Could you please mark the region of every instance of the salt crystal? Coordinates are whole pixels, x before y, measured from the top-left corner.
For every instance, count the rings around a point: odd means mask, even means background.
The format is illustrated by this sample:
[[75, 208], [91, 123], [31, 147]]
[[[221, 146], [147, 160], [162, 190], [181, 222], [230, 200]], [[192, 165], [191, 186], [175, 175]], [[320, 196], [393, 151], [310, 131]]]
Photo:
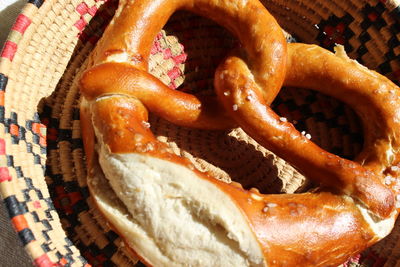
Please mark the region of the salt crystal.
[[396, 195], [396, 208], [400, 208], [400, 195]]
[[147, 128], [151, 128], [149, 127], [151, 126], [149, 122], [143, 121], [142, 122], [143, 127]]
[[135, 132], [134, 139], [135, 142], [141, 142], [139, 141], [143, 140], [143, 135], [136, 133]]
[[386, 176], [384, 180], [386, 185], [390, 185], [392, 181], [391, 176]]
[[153, 144], [149, 143], [146, 145], [147, 152], [148, 151], [152, 151], [154, 148]]
[[257, 194], [251, 193], [251, 198], [257, 201], [259, 201], [263, 200], [263, 198]]
[[395, 166], [392, 166], [390, 167], [391, 171], [395, 172], [400, 170], [399, 167]]

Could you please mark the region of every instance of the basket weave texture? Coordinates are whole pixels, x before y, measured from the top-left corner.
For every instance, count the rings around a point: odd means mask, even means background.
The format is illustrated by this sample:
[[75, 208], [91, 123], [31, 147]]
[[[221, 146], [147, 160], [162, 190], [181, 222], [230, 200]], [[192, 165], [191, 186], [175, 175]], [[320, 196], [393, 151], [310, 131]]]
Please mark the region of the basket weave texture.
[[[95, 208], [87, 188], [85, 162], [79, 126], [79, 92], [75, 78], [85, 67], [87, 56], [93, 48], [113, 14], [117, 4], [114, 0], [30, 0], [16, 21], [0, 55], [0, 190], [14, 228], [36, 266], [84, 266], [143, 265], [128, 254], [127, 249]], [[396, 0], [332, 0], [318, 1], [296, 0], [261, 0], [284, 29], [301, 42], [318, 44], [331, 50], [335, 44], [343, 44], [350, 57], [400, 83], [400, 3]], [[153, 132], [177, 153], [190, 159], [197, 168], [211, 172], [219, 179], [240, 181], [246, 188], [257, 186], [263, 193], [296, 192], [309, 188], [308, 182], [295, 169], [259, 145], [240, 129], [228, 131], [205, 131], [181, 128], [153, 116], [150, 121]], [[236, 41], [228, 32], [211, 21], [185, 12], [177, 12], [155, 39], [151, 52], [150, 72], [172, 88], [189, 92], [212, 93], [212, 79], [215, 66]], [[311, 91], [285, 87], [273, 103], [274, 110], [296, 125], [297, 130], [308, 132], [314, 141], [326, 149], [347, 158], [352, 158], [360, 151], [363, 140], [358, 118], [350, 108], [335, 100]], [[397, 225], [391, 235], [373, 247], [348, 261], [344, 266], [400, 266], [400, 229]]]

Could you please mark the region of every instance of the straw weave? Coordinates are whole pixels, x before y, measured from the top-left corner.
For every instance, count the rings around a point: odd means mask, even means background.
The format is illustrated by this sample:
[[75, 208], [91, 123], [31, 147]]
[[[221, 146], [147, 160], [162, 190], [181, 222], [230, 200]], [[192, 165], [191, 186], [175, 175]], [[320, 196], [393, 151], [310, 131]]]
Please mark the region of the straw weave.
[[[85, 162], [79, 125], [79, 92], [76, 78], [85, 67], [87, 57], [112, 16], [116, 6], [116, 1], [88, 0], [30, 0], [19, 16], [0, 55], [0, 190], [15, 230], [37, 266], [51, 266], [55, 264], [71, 266], [97, 265], [102, 266], [124, 266], [143, 265], [130, 255], [120, 238], [112, 230], [96, 209], [87, 188]], [[351, 57], [387, 76], [396, 83], [400, 84], [400, 7], [398, 1], [335, 0], [317, 1], [295, 0], [264, 0], [262, 1], [279, 22], [295, 39], [307, 43], [315, 43], [330, 49], [336, 44], [343, 44]], [[311, 185], [294, 168], [259, 145], [239, 128], [229, 131], [205, 131], [177, 127], [153, 115], [150, 119], [151, 129], [161, 141], [168, 143], [175, 152], [190, 159], [196, 168], [209, 171], [218, 179], [239, 181], [245, 188], [258, 187], [263, 193], [296, 192], [308, 189]], [[195, 93], [212, 94], [212, 79], [215, 68], [219, 61], [237, 42], [228, 32], [211, 21], [185, 12], [176, 12], [154, 41], [149, 65], [150, 72], [171, 88]], [[327, 150], [347, 158], [352, 158], [360, 151], [363, 141], [359, 119], [350, 108], [335, 100], [311, 91], [284, 87], [272, 106], [279, 114], [295, 124], [297, 129], [310, 134], [315, 142]], [[397, 225], [392, 234], [372, 248], [349, 260], [345, 266], [400, 266], [400, 232]]]

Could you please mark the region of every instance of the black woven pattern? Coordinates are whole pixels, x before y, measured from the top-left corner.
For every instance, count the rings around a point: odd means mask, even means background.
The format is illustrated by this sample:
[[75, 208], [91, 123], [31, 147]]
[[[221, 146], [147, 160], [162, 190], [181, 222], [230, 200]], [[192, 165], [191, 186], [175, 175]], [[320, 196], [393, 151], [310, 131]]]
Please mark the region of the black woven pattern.
[[[295, 89], [298, 90], [303, 90], [307, 93], [307, 97], [304, 98], [304, 104], [298, 105], [293, 98], [287, 96], [283, 99], [279, 94], [271, 106], [278, 114], [286, 118], [290, 121], [295, 121], [295, 126], [298, 131], [303, 132], [309, 132], [313, 129], [308, 129], [306, 122], [310, 119], [316, 120], [314, 122], [325, 124], [328, 129], [337, 131], [340, 136], [348, 136], [352, 144], [358, 144], [360, 148], [363, 143], [363, 137], [362, 132], [355, 132], [350, 130], [349, 125], [343, 122], [339, 119], [346, 117], [346, 106], [339, 102], [335, 101], [336, 107], [332, 111], [335, 115], [335, 117], [329, 117], [323, 112], [317, 112], [312, 110], [311, 107], [320, 100], [319, 100], [318, 96], [322, 96], [318, 92], [302, 89]], [[357, 156], [353, 153], [346, 152], [342, 146], [334, 145], [327, 147], [321, 146], [318, 140], [313, 139], [311, 140], [330, 152], [344, 158], [351, 159]], [[284, 91], [289, 89], [281, 89]]]
[[347, 26], [355, 19], [349, 15], [351, 14], [347, 14], [342, 17], [338, 17], [332, 14], [326, 21], [322, 21], [316, 26], [319, 30], [319, 35], [318, 33], [317, 39], [322, 46], [332, 51], [335, 45], [338, 44], [344, 45], [347, 52], [351, 52], [354, 48], [349, 44], [349, 39], [356, 34]]
[[34, 5], [38, 8], [40, 8], [44, 2], [44, 0], [28, 0], [28, 3], [30, 3]]
[[[45, 176], [50, 194], [61, 221], [68, 221], [68, 225], [64, 225], [64, 229], [70, 239], [75, 239], [76, 234], [76, 228], [82, 226], [79, 216], [83, 213], [89, 212], [90, 209], [86, 201], [89, 196], [89, 191], [87, 187], [80, 187], [77, 181], [65, 181], [62, 173], [54, 173], [50, 165], [45, 168]], [[48, 131], [52, 133], [47, 139], [47, 149], [49, 154], [52, 151], [59, 152], [59, 142], [69, 143], [71, 148], [71, 153], [77, 149], [82, 149], [82, 140], [79, 138], [72, 138], [72, 129], [61, 129], [59, 126], [59, 120], [55, 118], [51, 118], [52, 110], [51, 106], [44, 106], [40, 115], [41, 121], [47, 122]], [[104, 233], [109, 242], [104, 248], [100, 248], [94, 243], [86, 245], [82, 242], [78, 242], [74, 244], [89, 263], [95, 266], [115, 266], [115, 264], [110, 260], [118, 248], [113, 242], [119, 236], [115, 233], [111, 231]], [[73, 120], [79, 120], [79, 109], [73, 109]]]
[[0, 91], [5, 91], [7, 84], [8, 81], [8, 77], [6, 76], [2, 73], [0, 73]]
[[[396, 7], [389, 13], [394, 20], [394, 24], [391, 20], [390, 25], [386, 19], [384, 14], [387, 10], [385, 6], [382, 2], [379, 2], [375, 5], [365, 4], [361, 11], [364, 17], [363, 21], [360, 22], [361, 32], [356, 36], [349, 26], [355, 19], [348, 13], [341, 17], [338, 17], [332, 14], [329, 18], [318, 23], [317, 28], [319, 29], [319, 33], [317, 39], [322, 46], [332, 51], [335, 45], [338, 44], [344, 45], [347, 52], [350, 53], [354, 51], [356, 52], [356, 60], [362, 64], [365, 64], [363, 56], [368, 53], [367, 43], [372, 40], [369, 30], [373, 29], [379, 32], [383, 30], [383, 28], [391, 33], [390, 39], [385, 41], [389, 49], [388, 50], [377, 68], [377, 71], [384, 75], [387, 75], [391, 80], [400, 85], [400, 68], [392, 68], [399, 65], [394, 63], [399, 61], [399, 54], [395, 51], [400, 49], [400, 37], [398, 34], [400, 27], [400, 7]], [[349, 40], [355, 36], [361, 43], [358, 47], [351, 47]]]
[[[19, 215], [25, 215], [29, 214], [36, 222], [41, 224], [43, 229], [41, 233], [44, 238], [45, 242], [40, 245], [46, 253], [51, 251], [49, 245], [52, 241], [50, 237], [49, 232], [54, 230], [50, 222], [54, 220], [52, 213], [55, 209], [52, 199], [48, 198], [44, 198], [42, 191], [34, 186], [32, 178], [25, 176], [22, 166], [15, 166], [14, 155], [6, 155], [7, 166], [14, 169], [17, 175], [17, 179], [22, 179], [25, 183], [25, 187], [21, 192], [24, 199], [20, 202], [14, 194], [4, 199], [4, 202], [11, 219]], [[44, 173], [45, 169], [45, 164], [43, 159], [47, 152], [46, 146], [40, 133], [40, 123], [39, 114], [34, 114], [33, 120], [27, 120], [24, 126], [18, 124], [18, 115], [12, 111], [9, 118], [4, 118], [3, 123], [5, 127], [5, 132], [10, 134], [12, 145], [21, 145], [21, 142], [25, 144], [26, 152], [32, 155], [33, 163], [41, 166]], [[36, 239], [31, 229], [25, 228], [17, 233], [24, 246], [28, 244]], [[44, 211], [45, 218], [40, 218], [37, 212], [29, 210], [27, 204], [33, 202], [37, 204], [44, 203], [48, 207]], [[72, 250], [67, 246], [74, 246], [70, 240], [65, 248], [69, 253], [63, 254], [57, 251], [59, 260], [66, 259], [69, 265], [75, 262]], [[35, 153], [33, 147], [40, 146], [40, 154]], [[27, 140], [26, 136], [28, 132], [32, 135], [32, 140]], [[82, 265], [86, 264], [86, 260], [82, 258]], [[4, 77], [3, 84], [6, 84]], [[34, 195], [34, 199], [31, 197]]]

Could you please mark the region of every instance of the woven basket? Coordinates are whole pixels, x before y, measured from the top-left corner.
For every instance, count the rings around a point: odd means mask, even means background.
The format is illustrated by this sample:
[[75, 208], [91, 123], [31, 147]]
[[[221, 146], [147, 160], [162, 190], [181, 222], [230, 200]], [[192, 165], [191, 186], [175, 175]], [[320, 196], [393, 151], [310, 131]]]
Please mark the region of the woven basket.
[[[86, 59], [114, 12], [116, 5], [115, 1], [89, 0], [29, 0], [13, 27], [0, 56], [0, 190], [15, 230], [35, 264], [39, 266], [81, 266], [89, 264], [96, 266], [130, 266], [142, 264], [130, 256], [118, 235], [113, 232], [94, 206], [86, 185], [85, 161], [79, 126], [79, 94], [75, 78], [84, 68]], [[263, 2], [287, 31], [297, 40], [307, 43], [316, 43], [331, 50], [335, 44], [343, 44], [351, 57], [385, 75], [398, 84], [400, 79], [400, 9], [398, 0], [330, 0], [318, 1], [296, 0], [263, 0]], [[188, 157], [197, 168], [210, 171], [219, 179], [240, 181], [246, 188], [256, 186], [264, 193], [279, 192], [298, 192], [308, 188], [309, 184], [296, 170], [263, 148], [239, 129], [228, 131], [204, 131], [180, 128], [152, 115], [151, 120], [152, 130], [160, 140], [169, 143], [176, 153]], [[186, 12], [177, 12], [154, 41], [150, 64], [151, 72], [169, 86], [190, 92], [212, 93], [212, 79], [215, 66], [236, 41], [228, 32], [211, 21]], [[299, 130], [309, 133], [314, 141], [326, 149], [347, 158], [352, 158], [360, 151], [363, 141], [359, 119], [350, 108], [328, 97], [306, 90], [284, 87], [272, 106], [278, 113], [294, 123]], [[347, 266], [400, 266], [400, 230], [397, 225], [392, 234], [384, 240], [346, 263]]]

